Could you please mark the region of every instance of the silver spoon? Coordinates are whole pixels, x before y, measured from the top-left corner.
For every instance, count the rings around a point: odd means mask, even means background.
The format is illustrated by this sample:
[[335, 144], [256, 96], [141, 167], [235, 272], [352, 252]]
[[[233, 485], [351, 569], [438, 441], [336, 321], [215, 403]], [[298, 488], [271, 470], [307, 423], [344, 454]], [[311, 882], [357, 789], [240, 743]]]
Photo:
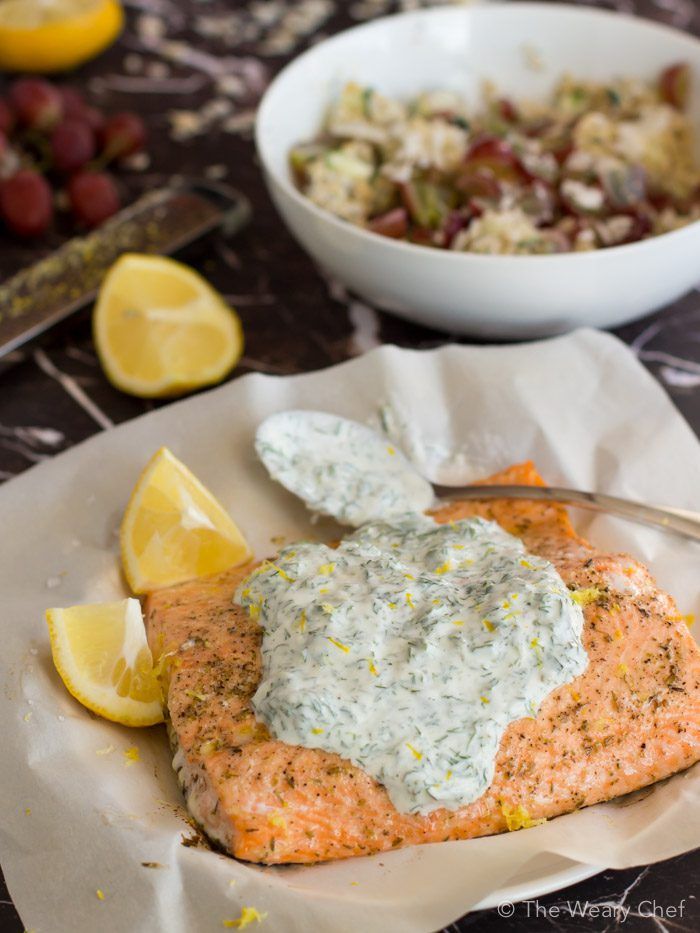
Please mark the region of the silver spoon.
[[433, 484], [434, 491], [441, 500], [461, 500], [516, 499], [535, 501], [546, 501], [578, 506], [590, 510], [617, 515], [632, 521], [666, 531], [700, 543], [700, 517], [689, 512], [649, 506], [626, 499], [599, 493], [556, 487], [541, 487], [522, 485], [471, 485], [460, 487], [453, 487]]
[[272, 477], [305, 502], [312, 511], [330, 515], [342, 524], [356, 527], [371, 519], [388, 519], [408, 511], [422, 512], [429, 507], [433, 494], [443, 500], [517, 499], [563, 503], [615, 515], [700, 542], [700, 515], [650, 506], [609, 495], [563, 488], [520, 485], [470, 485], [458, 487], [430, 484], [404, 456], [381, 436], [363, 424], [325, 412], [305, 410], [290, 410], [271, 415], [259, 426], [256, 435], [256, 451]]

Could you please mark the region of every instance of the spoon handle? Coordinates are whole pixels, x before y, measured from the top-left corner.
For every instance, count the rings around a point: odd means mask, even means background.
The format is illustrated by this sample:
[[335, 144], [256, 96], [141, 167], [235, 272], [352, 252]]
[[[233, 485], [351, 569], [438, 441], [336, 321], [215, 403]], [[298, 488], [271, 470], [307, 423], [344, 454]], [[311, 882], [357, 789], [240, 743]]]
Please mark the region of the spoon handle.
[[556, 487], [517, 485], [475, 485], [456, 487], [433, 485], [435, 492], [440, 499], [461, 500], [516, 499], [562, 503], [619, 516], [635, 522], [681, 536], [700, 543], [700, 516], [646, 505], [629, 500], [604, 494]]

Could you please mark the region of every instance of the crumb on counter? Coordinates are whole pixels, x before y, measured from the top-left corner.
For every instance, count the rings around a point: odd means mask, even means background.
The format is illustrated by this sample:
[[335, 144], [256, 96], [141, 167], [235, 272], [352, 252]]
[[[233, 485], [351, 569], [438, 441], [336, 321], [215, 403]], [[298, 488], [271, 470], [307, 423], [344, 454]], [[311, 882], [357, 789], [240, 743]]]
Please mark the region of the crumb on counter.
[[258, 911], [255, 907], [244, 906], [241, 910], [241, 914], [238, 918], [230, 920], [226, 919], [222, 921], [223, 926], [227, 928], [244, 929], [255, 922], [260, 923], [267, 917], [267, 913]]

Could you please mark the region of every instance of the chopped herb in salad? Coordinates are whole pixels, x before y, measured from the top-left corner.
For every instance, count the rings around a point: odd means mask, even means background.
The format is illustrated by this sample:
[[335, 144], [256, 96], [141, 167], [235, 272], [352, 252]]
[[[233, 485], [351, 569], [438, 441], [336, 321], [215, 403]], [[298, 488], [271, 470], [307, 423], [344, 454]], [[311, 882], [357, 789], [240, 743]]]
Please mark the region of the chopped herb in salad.
[[349, 82], [331, 108], [318, 139], [294, 147], [289, 157], [296, 184], [311, 201], [346, 221], [387, 237], [450, 250], [494, 254], [540, 254], [598, 249], [632, 242], [674, 230], [700, 218], [700, 165], [695, 158], [693, 128], [685, 112], [690, 74], [685, 63], [667, 67], [655, 82], [620, 77], [603, 84], [562, 77], [547, 101], [516, 101], [500, 96], [492, 84], [485, 85], [480, 108], [472, 111], [457, 93], [442, 90], [425, 92], [406, 103], [385, 96], [375, 89]]

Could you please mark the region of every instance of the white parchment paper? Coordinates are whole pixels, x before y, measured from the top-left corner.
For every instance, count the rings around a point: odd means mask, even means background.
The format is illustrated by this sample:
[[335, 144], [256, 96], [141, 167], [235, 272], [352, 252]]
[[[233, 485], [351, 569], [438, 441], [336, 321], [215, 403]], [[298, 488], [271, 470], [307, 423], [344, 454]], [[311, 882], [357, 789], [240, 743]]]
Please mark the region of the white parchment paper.
[[[240, 863], [206, 849], [182, 846], [182, 833], [188, 834], [163, 727], [132, 731], [93, 717], [68, 696], [52, 666], [43, 614], [46, 607], [118, 598], [127, 591], [120, 577], [116, 531], [128, 496], [142, 466], [158, 446], [166, 444], [208, 485], [236, 519], [259, 557], [274, 553], [273, 537], [321, 536], [329, 527], [311, 523], [301, 504], [269, 480], [252, 452], [253, 431], [265, 416], [286, 408], [317, 408], [374, 423], [381, 405], [392, 431], [432, 477], [462, 482], [532, 457], [549, 483], [599, 490], [700, 512], [700, 445], [664, 393], [621, 343], [606, 334], [583, 330], [569, 336], [523, 346], [484, 348], [450, 347], [425, 353], [384, 347], [351, 362], [317, 373], [284, 378], [250, 375], [214, 391], [177, 403], [96, 437], [0, 487], [0, 860], [25, 926], [39, 933], [155, 933], [203, 933], [218, 930], [247, 904], [267, 913], [263, 928], [276, 931], [431, 931], [450, 922], [515, 876], [535, 855], [551, 853], [594, 865], [625, 867], [670, 857], [697, 845], [700, 837], [700, 771], [698, 767], [630, 800], [613, 802], [556, 819], [541, 827], [492, 838], [427, 846], [321, 866], [265, 868]], [[590, 519], [579, 513], [577, 522], [598, 546], [628, 549], [649, 563], [661, 584], [676, 595], [682, 612], [699, 612], [699, 546], [607, 518]], [[136, 745], [138, 762], [123, 754]]]

